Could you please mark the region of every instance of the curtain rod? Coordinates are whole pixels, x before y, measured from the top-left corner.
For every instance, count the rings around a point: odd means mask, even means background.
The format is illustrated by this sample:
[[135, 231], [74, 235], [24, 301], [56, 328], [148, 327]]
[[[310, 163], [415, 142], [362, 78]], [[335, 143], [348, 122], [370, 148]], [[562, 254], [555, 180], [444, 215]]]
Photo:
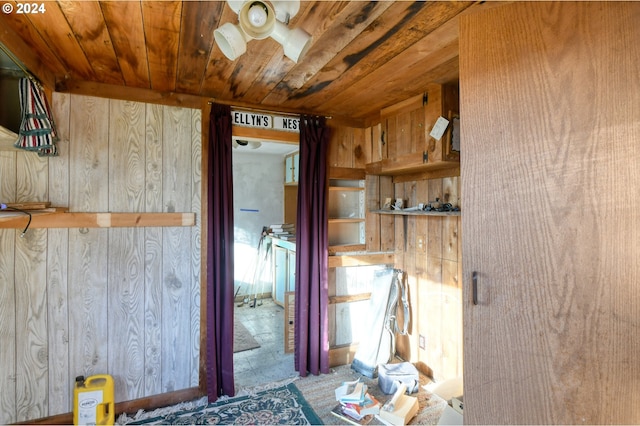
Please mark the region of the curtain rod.
[[[232, 108], [236, 108], [241, 110], [245, 110], [249, 111], [266, 113], [273, 114], [293, 116], [299, 117], [300, 116], [304, 114], [300, 113], [282, 112], [276, 111], [272, 111], [268, 110], [249, 107], [237, 106], [233, 105], [229, 103], [225, 103], [228, 105], [232, 107]], [[210, 105], [214, 103], [215, 103], [215, 99], [214, 101], [208, 101], [209, 106]], [[330, 116], [323, 116], [327, 119], [332, 119], [332, 117]]]
[[24, 73], [26, 78], [27, 78], [37, 85], [42, 89], [43, 87], [39, 80], [22, 65], [18, 58], [13, 55], [4, 44], [0, 43], [0, 48], [13, 63], [20, 68], [20, 70]]

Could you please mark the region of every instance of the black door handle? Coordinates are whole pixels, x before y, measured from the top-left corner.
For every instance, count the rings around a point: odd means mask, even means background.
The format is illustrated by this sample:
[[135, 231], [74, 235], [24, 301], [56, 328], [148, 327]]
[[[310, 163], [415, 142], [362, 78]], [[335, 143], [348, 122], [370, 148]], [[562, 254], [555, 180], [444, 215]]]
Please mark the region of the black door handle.
[[477, 271], [473, 271], [472, 274], [472, 301], [473, 305], [477, 305], [478, 303], [477, 283], [478, 279], [478, 275]]

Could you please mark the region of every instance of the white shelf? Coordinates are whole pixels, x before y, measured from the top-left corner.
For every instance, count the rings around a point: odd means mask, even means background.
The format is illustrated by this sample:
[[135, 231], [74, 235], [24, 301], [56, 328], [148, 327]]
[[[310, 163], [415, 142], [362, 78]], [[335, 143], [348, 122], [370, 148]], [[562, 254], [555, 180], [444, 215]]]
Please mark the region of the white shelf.
[[343, 247], [347, 249], [365, 244], [365, 214], [364, 203], [365, 195], [364, 180], [336, 179], [331, 179], [329, 188], [328, 201], [329, 229], [328, 233], [329, 245], [338, 251]]
[[460, 216], [462, 212], [458, 211], [444, 211], [440, 212], [436, 211], [424, 211], [416, 210], [412, 211], [398, 210], [374, 210], [370, 212], [372, 213], [389, 215], [412, 216]]

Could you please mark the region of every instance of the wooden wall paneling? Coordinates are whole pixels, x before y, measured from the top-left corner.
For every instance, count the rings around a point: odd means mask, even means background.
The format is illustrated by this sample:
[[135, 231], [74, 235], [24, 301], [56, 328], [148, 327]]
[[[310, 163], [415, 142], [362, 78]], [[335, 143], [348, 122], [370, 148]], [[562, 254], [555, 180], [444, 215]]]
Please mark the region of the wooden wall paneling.
[[191, 257], [191, 287], [190, 291], [191, 299], [191, 360], [190, 386], [195, 387], [199, 385], [200, 353], [200, 303], [201, 299], [200, 286], [200, 273], [201, 259], [200, 254], [201, 234], [200, 230], [202, 222], [201, 210], [202, 198], [201, 200], [202, 180], [201, 166], [202, 162], [202, 140], [201, 136], [202, 118], [202, 110], [192, 109], [191, 114], [191, 180], [191, 211], [196, 213], [197, 225], [190, 229], [191, 245], [190, 249]]
[[[409, 292], [409, 303], [412, 307], [418, 304], [417, 295], [415, 286], [416, 280], [416, 255], [415, 246], [416, 224], [416, 217], [400, 216], [396, 221], [396, 226], [401, 229], [401, 242], [397, 242], [396, 250], [402, 252], [402, 259], [401, 263], [396, 262], [398, 268], [402, 269], [406, 274], [405, 283]], [[416, 196], [416, 182], [396, 183], [396, 198], [401, 197], [404, 201], [406, 206], [411, 206], [415, 204]], [[412, 337], [409, 333], [408, 335], [397, 335], [397, 352], [400, 357], [404, 359], [415, 359], [415, 346], [412, 341]], [[401, 307], [399, 305], [397, 314], [399, 321], [404, 321], [404, 314]]]
[[[416, 217], [415, 235], [416, 243], [415, 249], [416, 251], [416, 258], [425, 257], [427, 252], [427, 242], [428, 225], [431, 218], [421, 217]], [[428, 203], [428, 180], [420, 180], [416, 182], [416, 203]], [[422, 246], [418, 247], [417, 240], [419, 236], [422, 240]]]
[[[76, 376], [83, 375], [102, 374], [108, 372], [108, 331], [107, 327], [108, 313], [107, 307], [108, 233], [106, 229], [77, 228], [69, 230], [68, 286], [69, 296], [69, 379], [72, 384]], [[108, 186], [104, 178], [109, 176], [108, 161], [109, 100], [105, 99], [73, 95], [70, 102], [70, 114], [72, 118], [70, 128], [69, 155], [71, 167], [69, 177], [69, 210], [95, 212], [108, 211]]]
[[442, 329], [441, 333], [442, 339], [442, 369], [440, 372], [441, 377], [446, 378], [451, 378], [461, 376], [463, 371], [459, 369], [459, 349], [462, 344], [462, 313], [461, 286], [459, 285], [458, 268], [458, 261], [446, 260], [442, 260], [442, 296], [441, 301]]
[[442, 224], [442, 258], [449, 261], [457, 262], [459, 258], [458, 235], [460, 222], [459, 221], [459, 217], [453, 216], [445, 216], [439, 219]]
[[[398, 256], [400, 254], [404, 255], [405, 250], [408, 243], [406, 236], [407, 216], [392, 216], [396, 218], [394, 223], [395, 231], [395, 243], [394, 250]], [[404, 183], [394, 184], [394, 192], [395, 196], [392, 200], [392, 202], [399, 198], [406, 200], [406, 196], [404, 190]], [[404, 266], [402, 262], [397, 266], [402, 269]]]
[[421, 305], [426, 313], [426, 320], [427, 328], [424, 330], [426, 338], [426, 363], [433, 369], [436, 380], [441, 380], [443, 376], [442, 343], [442, 324], [444, 320], [442, 314], [442, 258], [426, 257], [426, 288], [424, 293], [425, 299], [420, 301]]
[[[101, 229], [76, 228], [64, 229], [30, 229], [22, 239], [14, 229], [0, 230], [0, 289], [0, 319], [2, 323], [0, 353], [0, 422], [7, 423], [70, 412], [74, 376], [109, 373], [116, 378], [117, 400], [158, 394], [173, 387], [184, 389], [198, 384], [199, 351], [200, 227], [169, 228]], [[52, 103], [60, 137], [58, 157], [43, 159], [33, 153], [0, 152], [0, 201], [47, 199], [72, 211], [102, 212], [107, 211], [200, 211], [200, 112], [177, 108], [168, 112], [165, 107], [55, 93]], [[174, 365], [176, 380], [163, 387], [161, 366]], [[163, 359], [162, 338], [178, 349]], [[180, 327], [163, 319], [178, 317]], [[27, 283], [21, 289], [14, 287], [16, 282]], [[163, 252], [163, 246], [173, 248]]]
[[70, 173], [70, 189], [69, 210], [81, 212], [95, 212], [108, 211], [108, 185], [105, 185], [105, 177], [109, 176], [108, 167], [108, 141], [107, 137], [109, 128], [109, 100], [76, 95], [71, 97], [70, 113], [73, 118], [70, 129], [70, 161], [73, 166]]
[[[144, 386], [146, 395], [154, 395], [162, 393], [161, 361], [162, 343], [162, 228], [154, 227], [144, 228], [145, 252], [145, 276], [144, 280], [145, 296], [144, 321], [145, 343], [144, 353], [145, 365], [145, 381]], [[163, 130], [163, 106], [146, 103], [145, 126], [145, 166], [146, 170], [145, 179], [145, 210], [149, 212], [163, 212], [162, 198]]]
[[[16, 404], [16, 304], [15, 271], [15, 243], [17, 231], [12, 229], [0, 229], [0, 279], [0, 324], [0, 340], [2, 344], [0, 348], [0, 387], [0, 424], [9, 424], [17, 421]], [[0, 172], [7, 163], [8, 152], [0, 152]], [[0, 186], [0, 195], [7, 196], [6, 192]], [[15, 153], [10, 153], [12, 157]]]
[[16, 152], [12, 151], [0, 151], [0, 173], [2, 173], [2, 178], [0, 181], [0, 199], [3, 202], [16, 202], [16, 177], [17, 179], [16, 170]]
[[52, 103], [51, 107], [59, 140], [57, 141], [58, 156], [48, 160], [48, 200], [54, 206], [58, 206], [65, 207], [69, 206], [70, 152], [70, 115], [71, 95], [54, 92], [52, 96]]
[[16, 367], [16, 401], [17, 421], [24, 421], [48, 415], [48, 394], [47, 313], [46, 262], [46, 230], [38, 229], [31, 229], [24, 236], [15, 239], [15, 283]]
[[[427, 256], [442, 259], [442, 246], [443, 248], [442, 239], [442, 229], [443, 217], [434, 216], [429, 219], [427, 226]], [[435, 179], [433, 180], [429, 180], [428, 187], [428, 198], [431, 203], [439, 198], [442, 202], [442, 179]]]
[[[394, 225], [396, 217], [391, 215], [380, 215], [380, 251], [394, 251], [396, 237], [395, 232]], [[388, 176], [379, 176], [380, 197], [383, 203], [386, 197], [395, 198], [395, 186], [392, 177]]]
[[451, 203], [454, 207], [456, 206], [460, 207], [461, 202], [460, 191], [460, 176], [455, 176], [453, 177], [447, 177], [442, 179], [442, 201], [445, 203]]
[[[118, 402], [144, 397], [144, 287], [138, 284], [144, 279], [144, 230], [137, 228], [113, 228], [108, 230], [109, 258], [108, 262], [109, 348], [109, 370], [114, 376], [115, 398]], [[143, 212], [145, 201], [144, 193], [145, 185], [145, 106], [141, 103], [126, 101], [110, 100], [109, 138], [109, 210], [117, 212]]]
[[55, 415], [69, 412], [73, 409], [72, 402], [72, 395], [70, 390], [73, 386], [68, 373], [70, 369], [69, 360], [69, 323], [70, 307], [68, 301], [68, 277], [69, 229], [47, 229], [47, 256], [46, 279], [48, 303], [48, 369], [49, 373], [48, 396], [49, 415]]
[[[69, 376], [69, 325], [68, 278], [69, 229], [47, 229], [47, 270], [48, 318], [48, 337], [49, 385], [48, 394], [49, 416], [73, 411], [71, 390], [73, 386]], [[48, 160], [48, 200], [55, 206], [69, 206], [69, 171], [70, 107], [71, 95], [54, 92], [52, 96], [51, 106], [58, 136], [58, 156]]]
[[16, 158], [16, 202], [41, 201], [48, 201], [48, 186], [47, 182], [48, 172], [48, 157], [39, 157], [36, 153], [25, 151], [18, 151]]
[[69, 300], [69, 361], [70, 369], [68, 373], [70, 382], [74, 383], [76, 376], [82, 375], [105, 374], [108, 370], [108, 330], [106, 325], [108, 318], [108, 309], [107, 302], [108, 298], [107, 281], [108, 259], [108, 230], [96, 228], [92, 229], [81, 228], [69, 230], [69, 272], [68, 280]]
[[109, 212], [143, 212], [145, 205], [145, 138], [145, 105], [138, 102], [115, 100], [109, 100], [109, 142], [108, 146], [109, 158]]
[[[41, 229], [29, 229], [27, 233], [16, 239], [15, 264], [15, 273], [16, 357], [16, 417], [19, 422], [48, 415], [48, 366], [47, 353], [48, 338], [47, 334], [46, 249], [47, 232]], [[20, 151], [16, 153], [16, 201], [46, 201], [48, 197], [48, 180], [47, 159], [32, 152]]]
[[[16, 341], [15, 292], [15, 241], [18, 230], [9, 229], [0, 229], [0, 324], [0, 339], [3, 343], [0, 347], [0, 389], [4, 390], [0, 394], [0, 424], [6, 424], [16, 422]], [[16, 193], [16, 152], [0, 151], [0, 171], [2, 178], [0, 182], [0, 200], [15, 201]]]
[[[191, 245], [191, 233], [189, 228], [165, 228], [163, 232], [163, 290], [162, 307], [163, 311], [162, 346], [162, 370], [163, 392], [189, 388], [191, 367], [185, 360], [191, 360], [192, 349], [190, 333], [184, 333], [191, 323], [191, 275], [190, 270], [191, 261], [189, 252]], [[164, 107], [163, 146], [163, 205], [170, 211], [183, 211], [191, 208], [192, 181], [190, 174], [184, 172], [191, 169], [191, 117], [188, 109], [173, 107]]]
[[365, 227], [366, 249], [367, 251], [372, 252], [380, 251], [380, 231], [381, 233], [380, 223], [381, 215], [369, 212], [379, 209], [384, 201], [380, 199], [380, 177], [373, 175], [366, 175], [365, 182]]
[[[145, 367], [145, 395], [153, 395], [162, 393], [161, 361], [162, 347], [162, 291], [163, 287], [162, 262], [163, 257], [162, 236], [162, 228], [156, 227], [148, 227], [144, 229], [145, 251], [145, 276], [144, 280], [145, 296], [144, 321], [145, 343], [144, 353]], [[162, 177], [163, 149], [164, 107], [154, 104], [146, 104], [145, 125], [145, 189], [145, 212], [163, 212], [163, 181]]]
[[140, 283], [144, 277], [144, 265], [145, 255], [144, 230], [140, 228], [113, 228], [108, 230], [109, 257], [108, 262], [108, 300], [109, 312], [108, 317], [109, 343], [108, 347], [109, 371], [114, 377], [115, 399], [118, 402], [144, 397], [144, 385], [145, 367], [144, 363], [145, 333], [144, 325], [145, 289]]

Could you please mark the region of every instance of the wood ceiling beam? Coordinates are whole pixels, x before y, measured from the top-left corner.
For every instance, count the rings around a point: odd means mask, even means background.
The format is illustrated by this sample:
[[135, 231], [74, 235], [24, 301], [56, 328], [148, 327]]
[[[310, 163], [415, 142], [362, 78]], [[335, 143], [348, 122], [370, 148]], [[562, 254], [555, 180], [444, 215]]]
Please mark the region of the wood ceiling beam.
[[54, 88], [58, 92], [85, 95], [106, 98], [134, 101], [173, 106], [177, 106], [201, 109], [203, 98], [195, 95], [183, 94], [172, 92], [161, 92], [150, 89], [130, 87], [69, 79], [69, 80], [58, 81]]

